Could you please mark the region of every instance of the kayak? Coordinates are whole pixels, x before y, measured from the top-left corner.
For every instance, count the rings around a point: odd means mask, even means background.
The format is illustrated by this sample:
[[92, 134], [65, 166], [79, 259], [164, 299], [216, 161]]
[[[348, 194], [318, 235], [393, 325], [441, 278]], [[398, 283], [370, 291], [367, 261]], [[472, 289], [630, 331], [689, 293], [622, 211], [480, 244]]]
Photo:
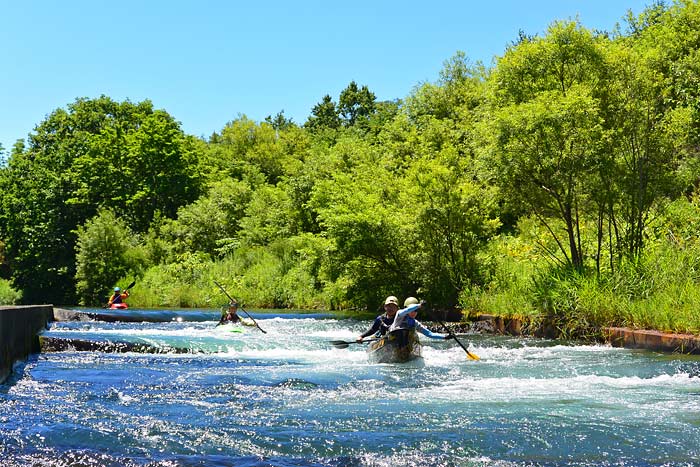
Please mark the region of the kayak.
[[224, 325], [219, 325], [214, 328], [214, 331], [218, 333], [243, 333], [244, 331], [243, 327], [239, 324], [222, 324]]
[[421, 357], [422, 346], [414, 330], [397, 330], [387, 335], [376, 341], [370, 343], [367, 349], [368, 359], [375, 363], [404, 363]]
[[128, 309], [128, 305], [127, 304], [122, 302], [123, 303], [115, 303], [111, 304], [109, 308], [112, 309]]

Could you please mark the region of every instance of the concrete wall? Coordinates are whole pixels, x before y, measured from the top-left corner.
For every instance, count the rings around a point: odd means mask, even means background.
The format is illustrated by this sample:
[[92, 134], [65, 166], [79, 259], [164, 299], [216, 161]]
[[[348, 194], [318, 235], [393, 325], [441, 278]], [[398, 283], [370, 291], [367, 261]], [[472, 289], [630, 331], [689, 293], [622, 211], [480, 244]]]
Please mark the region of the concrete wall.
[[664, 333], [656, 331], [644, 330], [635, 330], [627, 328], [612, 327], [604, 329], [607, 341], [616, 347], [656, 350], [658, 351], [700, 355], [700, 336], [669, 333]]
[[53, 316], [53, 305], [34, 305], [32, 306], [0, 306], [0, 383], [4, 382], [10, 374], [15, 362], [26, 359], [29, 354], [39, 352], [40, 348], [39, 344], [38, 333], [45, 328]]

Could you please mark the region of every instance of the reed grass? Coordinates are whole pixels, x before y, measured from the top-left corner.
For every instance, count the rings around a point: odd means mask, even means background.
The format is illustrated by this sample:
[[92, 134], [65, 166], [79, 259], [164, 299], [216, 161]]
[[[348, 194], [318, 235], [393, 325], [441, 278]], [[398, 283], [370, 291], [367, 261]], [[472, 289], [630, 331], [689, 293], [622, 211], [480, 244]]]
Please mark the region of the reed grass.
[[625, 326], [638, 329], [650, 329], [668, 332], [700, 334], [700, 240], [687, 233], [683, 235], [663, 235], [651, 240], [643, 255], [635, 261], [623, 261], [614, 272], [604, 270], [600, 274], [591, 268], [578, 271], [563, 267], [555, 267], [543, 257], [527, 251], [521, 238], [504, 238], [495, 243], [490, 251], [493, 270], [486, 285], [480, 289], [463, 291], [459, 301], [467, 313], [484, 313], [507, 317], [517, 317], [536, 322], [546, 321], [557, 328], [562, 337], [587, 338], [598, 338], [604, 326]]
[[143, 307], [178, 307], [217, 308], [226, 304], [228, 299], [213, 281], [220, 283], [229, 294], [243, 304], [257, 308], [333, 309], [336, 291], [332, 283], [322, 285], [313, 273], [311, 264], [296, 257], [294, 251], [289, 251], [289, 245], [278, 245], [277, 248], [243, 247], [236, 250], [224, 259], [214, 260], [205, 257], [187, 256], [172, 264], [152, 266], [139, 280], [129, 301], [132, 306]]

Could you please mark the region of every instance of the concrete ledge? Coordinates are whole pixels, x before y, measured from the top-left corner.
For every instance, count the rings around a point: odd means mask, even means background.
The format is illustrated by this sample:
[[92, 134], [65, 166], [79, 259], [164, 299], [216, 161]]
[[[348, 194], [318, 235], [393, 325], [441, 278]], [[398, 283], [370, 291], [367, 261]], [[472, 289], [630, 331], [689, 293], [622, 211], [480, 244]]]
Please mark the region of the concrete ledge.
[[84, 351], [96, 352], [119, 353], [133, 352], [153, 354], [158, 354], [175, 353], [179, 354], [192, 353], [205, 353], [202, 351], [195, 351], [188, 348], [164, 346], [162, 347], [143, 342], [132, 342], [103, 340], [99, 341], [82, 339], [49, 337], [39, 336], [41, 352]]
[[58, 308], [53, 308], [53, 321], [61, 322], [66, 321], [94, 321], [94, 318], [89, 315], [88, 313], [80, 312], [74, 310]]
[[[616, 347], [653, 350], [674, 353], [700, 355], [700, 336], [660, 332], [651, 330], [636, 330], [628, 328], [608, 327], [602, 329], [604, 341]], [[471, 324], [471, 331], [488, 333], [519, 336], [524, 335], [547, 338], [559, 338], [559, 332], [552, 323], [542, 322], [536, 327], [531, 326], [529, 322], [514, 318], [509, 318], [483, 314], [478, 316], [476, 321]]]
[[535, 326], [529, 320], [525, 319], [484, 314], [480, 314], [472, 324], [471, 328], [473, 331], [505, 335], [520, 336], [529, 335], [544, 338], [554, 339], [559, 337], [559, 333], [557, 329], [553, 324], [545, 322]]
[[31, 306], [6, 306], [0, 307], [0, 383], [4, 382], [10, 374], [15, 362], [26, 359], [32, 353], [40, 352], [38, 333], [45, 328], [53, 316], [53, 305], [33, 305]]
[[658, 331], [640, 330], [636, 330], [628, 328], [610, 327], [603, 330], [606, 340], [613, 346], [618, 347], [657, 350], [660, 351], [687, 354], [700, 354], [700, 336], [682, 334], [664, 333]]

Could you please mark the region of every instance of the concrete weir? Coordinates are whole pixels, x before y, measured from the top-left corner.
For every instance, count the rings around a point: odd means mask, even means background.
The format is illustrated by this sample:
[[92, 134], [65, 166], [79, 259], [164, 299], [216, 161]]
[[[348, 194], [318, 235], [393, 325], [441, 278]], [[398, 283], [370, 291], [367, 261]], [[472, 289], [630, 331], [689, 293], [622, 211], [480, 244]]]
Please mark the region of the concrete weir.
[[53, 319], [53, 305], [32, 305], [30, 306], [0, 306], [0, 383], [4, 382], [10, 374], [15, 363], [25, 359], [32, 353], [40, 352], [38, 333], [46, 328], [49, 321]]
[[700, 336], [670, 333], [665, 333], [649, 330], [638, 330], [626, 328], [612, 327], [603, 329], [607, 340], [614, 346], [619, 347], [643, 349], [653, 350], [665, 352], [700, 355]]
[[[603, 342], [607, 343], [615, 347], [650, 350], [670, 353], [700, 355], [700, 336], [694, 335], [661, 332], [652, 330], [645, 330], [615, 327], [606, 327], [601, 329]], [[518, 318], [507, 318], [485, 314], [477, 317], [470, 327], [471, 331], [495, 334], [521, 336], [526, 335], [554, 339], [559, 337], [556, 327], [550, 323], [542, 323], [533, 328], [529, 323]]]

